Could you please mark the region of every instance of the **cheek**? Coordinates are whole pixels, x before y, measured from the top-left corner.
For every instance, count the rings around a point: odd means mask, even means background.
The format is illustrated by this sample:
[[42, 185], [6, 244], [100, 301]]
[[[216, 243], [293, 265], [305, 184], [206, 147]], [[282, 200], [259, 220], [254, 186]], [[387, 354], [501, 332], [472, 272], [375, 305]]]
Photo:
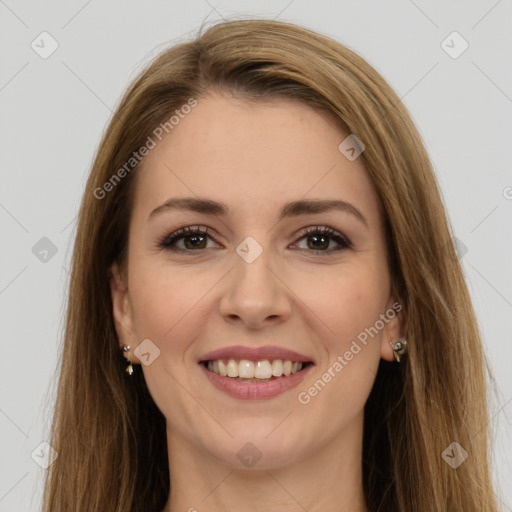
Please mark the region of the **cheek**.
[[[187, 381], [191, 364], [189, 351], [205, 329], [204, 325], [208, 318], [206, 293], [218, 280], [213, 272], [204, 272], [199, 275], [197, 271], [186, 271], [182, 268], [176, 269], [140, 258], [130, 277], [130, 292], [133, 308], [136, 336], [141, 340], [148, 338], [158, 347], [160, 353], [154, 364], [142, 368], [149, 391], [157, 406], [167, 418], [172, 418], [173, 427], [186, 435], [187, 430], [194, 421], [194, 414], [201, 414], [196, 402], [189, 393], [183, 392], [183, 384]], [[175, 414], [176, 410], [182, 411], [180, 415]]]
[[140, 263], [130, 277], [130, 294], [132, 299], [136, 334], [142, 338], [149, 338], [157, 344], [161, 350], [170, 351], [174, 353], [183, 352], [186, 346], [196, 337], [207, 317], [205, 310], [207, 299], [205, 295], [209, 289], [213, 287], [217, 279], [211, 272], [203, 272], [200, 278], [197, 271], [189, 272], [182, 269], [174, 269], [164, 265], [155, 265], [154, 261], [145, 264], [141, 258]]
[[358, 339], [362, 347], [370, 346], [370, 343], [365, 344], [365, 340], [369, 341], [373, 338], [378, 338], [372, 330], [373, 336], [366, 338], [370, 329], [375, 325], [384, 309], [385, 302], [384, 300], [383, 289], [376, 286], [376, 282], [368, 278], [368, 274], [365, 275], [366, 281], [359, 278], [356, 282], [357, 276], [351, 276], [350, 281], [353, 281], [352, 286], [347, 282], [347, 290], [343, 295], [343, 304], [338, 326], [344, 342], [351, 342]]
[[330, 338], [328, 369], [337, 376], [331, 380], [336, 383], [331, 388], [332, 393], [346, 404], [350, 410], [350, 404], [357, 408], [365, 400], [371, 389], [380, 359], [380, 344], [384, 323], [380, 319], [385, 310], [385, 306], [388, 295], [387, 276], [378, 266], [365, 265], [344, 274], [340, 278], [333, 302], [338, 306], [330, 309], [330, 322], [336, 335]]
[[378, 265], [374, 265], [371, 261], [360, 261], [325, 274], [321, 281], [314, 279], [303, 281], [300, 287], [302, 300], [315, 314], [308, 317], [317, 324], [316, 331], [320, 328], [318, 324], [324, 324], [323, 332], [328, 334], [321, 338], [325, 344], [331, 359], [345, 352], [350, 347], [352, 340], [364, 339], [364, 335], [370, 327], [374, 326], [380, 315], [384, 311], [388, 293], [387, 284], [387, 275], [382, 273]]
[[315, 308], [311, 302], [307, 304], [316, 313], [310, 317], [316, 326], [316, 333], [320, 332], [320, 322], [329, 327], [328, 334], [320, 339], [326, 353], [314, 375], [307, 379], [298, 391], [298, 401], [304, 408], [305, 418], [329, 418], [329, 422], [323, 424], [322, 439], [329, 439], [361, 413], [373, 386], [380, 359], [380, 348], [381, 330], [372, 336], [368, 334], [384, 312], [387, 296], [386, 274], [381, 274], [379, 266], [367, 261], [362, 261], [345, 267], [332, 274], [330, 279], [323, 280], [323, 286], [313, 286], [309, 288], [311, 299], [316, 298]]

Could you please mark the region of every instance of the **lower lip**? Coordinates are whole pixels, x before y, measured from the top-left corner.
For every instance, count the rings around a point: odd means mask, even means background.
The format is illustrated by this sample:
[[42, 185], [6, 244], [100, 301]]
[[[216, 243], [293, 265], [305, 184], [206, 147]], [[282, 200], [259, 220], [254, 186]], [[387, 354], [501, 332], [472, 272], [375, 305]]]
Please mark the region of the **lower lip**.
[[207, 369], [204, 364], [200, 364], [207, 377], [215, 387], [233, 398], [255, 400], [269, 399], [277, 396], [295, 387], [304, 379], [306, 375], [314, 364], [310, 364], [302, 370], [289, 376], [283, 376], [273, 380], [259, 383], [257, 382], [245, 382], [234, 380], [233, 378], [221, 376]]

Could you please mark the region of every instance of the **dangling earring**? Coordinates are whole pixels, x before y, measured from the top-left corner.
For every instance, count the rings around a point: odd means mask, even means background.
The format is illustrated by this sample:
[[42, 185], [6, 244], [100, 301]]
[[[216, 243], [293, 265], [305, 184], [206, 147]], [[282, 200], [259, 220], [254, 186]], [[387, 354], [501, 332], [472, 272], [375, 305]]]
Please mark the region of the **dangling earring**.
[[400, 362], [400, 359], [402, 355], [406, 352], [407, 348], [407, 342], [404, 338], [403, 340], [396, 342], [397, 343], [390, 342], [391, 346], [392, 346], [394, 355], [396, 362]]
[[[126, 369], [125, 370], [129, 375], [130, 377], [133, 373], [133, 367], [130, 361], [125, 357], [125, 358], [127, 365]], [[130, 346], [124, 345], [123, 344], [123, 349], [122, 347], [123, 352], [128, 352], [131, 348]]]

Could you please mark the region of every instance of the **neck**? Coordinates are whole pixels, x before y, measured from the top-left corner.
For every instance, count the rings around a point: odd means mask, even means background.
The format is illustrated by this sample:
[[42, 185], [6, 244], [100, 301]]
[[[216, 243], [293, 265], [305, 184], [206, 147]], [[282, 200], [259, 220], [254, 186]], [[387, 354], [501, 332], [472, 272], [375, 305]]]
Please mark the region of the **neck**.
[[240, 512], [250, 512], [257, 510], [288, 512], [366, 512], [362, 481], [362, 415], [342, 433], [322, 446], [310, 450], [301, 449], [302, 457], [289, 465], [271, 467], [264, 469], [240, 469], [232, 467], [207, 454], [200, 448], [172, 432], [167, 431], [171, 490], [168, 501], [163, 512], [191, 512], [236, 510]]

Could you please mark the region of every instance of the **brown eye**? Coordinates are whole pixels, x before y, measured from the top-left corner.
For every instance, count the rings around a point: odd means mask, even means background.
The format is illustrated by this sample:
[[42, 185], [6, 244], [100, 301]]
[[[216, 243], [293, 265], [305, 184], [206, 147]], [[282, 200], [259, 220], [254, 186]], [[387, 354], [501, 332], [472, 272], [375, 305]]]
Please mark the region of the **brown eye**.
[[[354, 246], [345, 236], [329, 227], [315, 227], [311, 228], [307, 228], [303, 233], [300, 240], [304, 239], [308, 240], [307, 246], [304, 250], [310, 249], [314, 252], [321, 253], [327, 253], [338, 252], [345, 249], [350, 249]], [[341, 247], [328, 250], [331, 241], [333, 241]]]
[[[170, 234], [160, 241], [158, 245], [160, 248], [172, 251], [191, 251], [199, 249], [206, 249], [207, 238], [211, 238], [208, 234], [208, 228], [202, 229], [199, 227], [185, 227]], [[176, 247], [177, 242], [181, 241], [182, 238], [184, 241], [184, 247]]]
[[[319, 255], [323, 253], [329, 254], [347, 249], [352, 249], [353, 245], [345, 236], [329, 227], [316, 226], [316, 227], [305, 228], [299, 240], [308, 239], [307, 247], [301, 249]], [[166, 236], [158, 243], [158, 247], [169, 251], [180, 252], [192, 252], [207, 248], [208, 239], [215, 241], [208, 233], [208, 228], [204, 228], [200, 226], [182, 228]], [[339, 246], [329, 249], [330, 242], [334, 242]], [[183, 240], [184, 246], [178, 248], [177, 243]]]

